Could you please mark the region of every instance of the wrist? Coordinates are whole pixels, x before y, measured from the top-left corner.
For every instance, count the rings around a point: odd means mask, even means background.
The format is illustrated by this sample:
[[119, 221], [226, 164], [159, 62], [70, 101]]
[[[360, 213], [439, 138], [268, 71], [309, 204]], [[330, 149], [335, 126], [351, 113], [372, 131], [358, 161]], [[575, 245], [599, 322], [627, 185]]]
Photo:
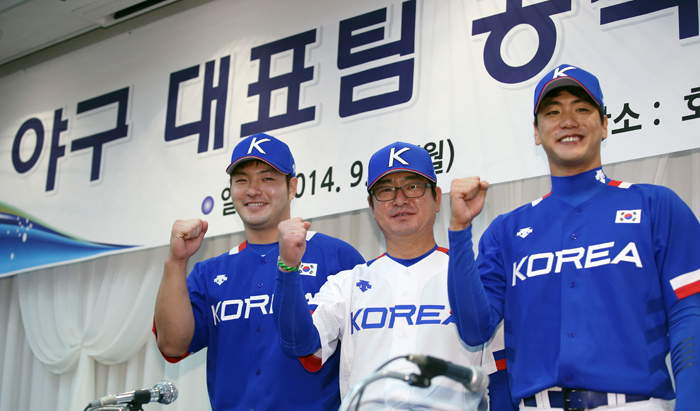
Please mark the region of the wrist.
[[471, 220], [467, 222], [459, 222], [451, 219], [450, 221], [449, 230], [452, 231], [461, 231], [471, 226]]
[[174, 257], [170, 255], [166, 258], [164, 266], [168, 267], [185, 269], [188, 263], [189, 258], [178, 258]]
[[280, 271], [292, 273], [298, 271], [301, 265], [301, 261], [295, 265], [288, 265], [283, 262], [281, 256], [278, 256], [277, 264]]

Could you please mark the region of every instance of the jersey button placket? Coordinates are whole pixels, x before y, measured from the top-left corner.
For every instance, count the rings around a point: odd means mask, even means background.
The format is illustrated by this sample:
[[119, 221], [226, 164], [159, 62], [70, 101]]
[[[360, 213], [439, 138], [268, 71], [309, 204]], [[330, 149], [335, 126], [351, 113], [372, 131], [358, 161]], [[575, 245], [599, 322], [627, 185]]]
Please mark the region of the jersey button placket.
[[[397, 356], [412, 350], [414, 346], [413, 341], [414, 341], [413, 332], [415, 327], [407, 326], [407, 316], [399, 315], [394, 318], [394, 326], [392, 331], [393, 339], [391, 350], [390, 352], [392, 356]], [[416, 287], [416, 277], [409, 269], [405, 269], [402, 276], [398, 277], [394, 293], [394, 307], [401, 305], [408, 306], [412, 305], [413, 301], [413, 291]], [[391, 321], [393, 315], [390, 311], [387, 323]], [[415, 321], [415, 314], [410, 317], [411, 321]], [[405, 313], [405, 309], [401, 309], [401, 313]]]
[[396, 304], [405, 304], [409, 302], [410, 291], [412, 287], [412, 283], [411, 270], [404, 270], [405, 279], [398, 281], [397, 287], [395, 295], [395, 300]]
[[[561, 283], [561, 321], [560, 325], [561, 351], [560, 355], [562, 359], [560, 371], [563, 378], [568, 384], [573, 380], [572, 373], [575, 369], [575, 365], [564, 359], [577, 357], [580, 348], [575, 327], [577, 323], [577, 313], [581, 310], [582, 296], [579, 292], [578, 276], [579, 272], [575, 258], [584, 238], [579, 236], [586, 232], [586, 222], [582, 220], [582, 207], [576, 207], [569, 212], [563, 226], [562, 250], [570, 250], [566, 252], [562, 251], [561, 255], [555, 257], [554, 266], [560, 269]], [[564, 258], [560, 263], [556, 258]], [[550, 274], [554, 274], [554, 267]]]

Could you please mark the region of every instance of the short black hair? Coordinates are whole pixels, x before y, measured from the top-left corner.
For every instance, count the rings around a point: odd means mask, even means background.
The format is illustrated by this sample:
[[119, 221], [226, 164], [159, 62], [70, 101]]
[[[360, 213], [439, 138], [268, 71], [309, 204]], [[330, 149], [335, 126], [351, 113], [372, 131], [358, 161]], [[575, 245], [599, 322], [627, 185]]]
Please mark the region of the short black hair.
[[605, 114], [602, 107], [581, 87], [573, 86], [563, 86], [551, 90], [546, 93], [539, 104], [537, 113], [535, 114], [534, 121], [535, 127], [538, 127], [538, 114], [541, 108], [548, 104], [550, 100], [559, 96], [564, 91], [568, 92], [578, 98], [587, 102], [595, 107], [599, 113], [602, 124], [604, 122]]
[[[240, 163], [236, 165], [230, 174], [230, 181], [229, 185], [232, 185], [233, 175], [235, 174], [244, 168], [261, 165], [269, 166], [274, 169], [274, 168], [267, 163], [261, 160], [255, 159], [250, 159], [252, 160], [247, 160]], [[292, 178], [290, 174], [285, 174], [286, 182], [288, 190], [290, 186], [291, 177]]]

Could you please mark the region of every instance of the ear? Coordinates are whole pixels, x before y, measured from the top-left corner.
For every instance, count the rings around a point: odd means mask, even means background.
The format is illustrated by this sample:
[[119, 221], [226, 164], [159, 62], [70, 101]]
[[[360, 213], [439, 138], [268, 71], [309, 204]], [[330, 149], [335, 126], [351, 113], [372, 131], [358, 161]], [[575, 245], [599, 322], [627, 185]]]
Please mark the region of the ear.
[[540, 139], [539, 136], [539, 131], [537, 125], [533, 122], [534, 133], [535, 143], [536, 145], [540, 145], [542, 144]]
[[297, 192], [297, 188], [298, 180], [296, 177], [292, 177], [290, 180], [288, 196], [290, 203], [295, 197]]
[[607, 137], [608, 122], [608, 118], [605, 114], [603, 117], [602, 132], [602, 139], [601, 141], [606, 139]]
[[442, 195], [442, 191], [440, 187], [438, 185], [436, 188], [436, 199], [435, 197], [436, 203], [436, 212], [439, 212], [440, 210]]

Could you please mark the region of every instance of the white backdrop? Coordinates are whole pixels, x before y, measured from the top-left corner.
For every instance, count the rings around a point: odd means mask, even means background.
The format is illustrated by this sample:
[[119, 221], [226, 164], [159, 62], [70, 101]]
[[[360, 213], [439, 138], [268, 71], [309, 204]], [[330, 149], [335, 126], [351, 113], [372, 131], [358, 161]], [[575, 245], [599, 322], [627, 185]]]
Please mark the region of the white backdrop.
[[[544, 153], [532, 143], [532, 91], [539, 75], [561, 63], [578, 64], [601, 78], [613, 132], [602, 148], [606, 172], [614, 179], [671, 186], [700, 216], [700, 84], [697, 6], [669, 7], [644, 15], [635, 15], [635, 6], [659, 3], [646, 0], [417, 0], [413, 49], [391, 49], [405, 44], [403, 1], [238, 0], [212, 2], [0, 79], [0, 278], [0, 411], [31, 410], [77, 411], [96, 398], [172, 380], [180, 389], [180, 398], [166, 410], [208, 409], [203, 352], [175, 365], [165, 364], [149, 331], [171, 223], [176, 218], [204, 217], [211, 222], [210, 236], [192, 262], [220, 254], [244, 241], [239, 218], [226, 212], [224, 168], [245, 124], [258, 122], [261, 95], [249, 95], [249, 87], [261, 79], [260, 62], [250, 53], [315, 30], [313, 42], [296, 52], [276, 52], [268, 73], [271, 78], [313, 67], [312, 80], [301, 81], [296, 105], [285, 106], [294, 87], [271, 90], [266, 131], [290, 143], [307, 186], [293, 205], [293, 214], [311, 218], [314, 229], [347, 240], [369, 259], [384, 253], [383, 241], [365, 205], [363, 169], [371, 152], [398, 139], [422, 145], [433, 143], [439, 184], [446, 191], [452, 178], [478, 174], [492, 182], [485, 210], [475, 223], [476, 239], [495, 216], [546, 194], [550, 186]], [[219, 101], [210, 104], [210, 122], [201, 122], [205, 88], [219, 84], [222, 63], [230, 56], [224, 115], [215, 115]], [[348, 89], [341, 93], [341, 84], [399, 65], [398, 75], [350, 89], [350, 108], [372, 108], [356, 115], [341, 110], [341, 100], [348, 104]], [[274, 117], [313, 107], [314, 119], [282, 127], [274, 126]], [[355, 53], [377, 48], [375, 59], [337, 63], [341, 49]], [[436, 224], [438, 244], [445, 246], [449, 209], [445, 206]], [[115, 139], [100, 145], [86, 138], [113, 129]], [[363, 99], [410, 90], [409, 99], [385, 100]], [[354, 46], [352, 36], [371, 40], [378, 32], [377, 41]], [[373, 18], [381, 22], [356, 30], [340, 24], [370, 24]], [[208, 196], [214, 200], [208, 215], [201, 208]], [[127, 253], [115, 245], [135, 245], [141, 249]], [[166, 132], [169, 106], [175, 131]], [[334, 184], [321, 186], [331, 167]], [[303, 65], [294, 69], [294, 56], [304, 55]], [[188, 132], [186, 124], [202, 132], [175, 138]], [[412, 82], [400, 83], [413, 69]], [[497, 59], [484, 50], [498, 50]]]
[[360, 0], [351, 2], [311, 0], [235, 0], [209, 3], [0, 78], [0, 223], [0, 276], [114, 252], [165, 245], [173, 219], [184, 217], [208, 218], [213, 236], [242, 230], [228, 199], [226, 169], [231, 150], [241, 137], [263, 130], [286, 141], [293, 149], [302, 177], [294, 212], [309, 218], [363, 209], [367, 161], [373, 150], [400, 139], [429, 147], [445, 188], [454, 177], [477, 173], [495, 183], [547, 174], [545, 154], [532, 144], [532, 92], [537, 81], [545, 72], [562, 63], [576, 64], [600, 76], [612, 131], [604, 146], [605, 164], [700, 147], [700, 48], [697, 5], [670, 6], [647, 0]]
[[[178, 364], [166, 364], [158, 352], [150, 330], [152, 324], [154, 299], [162, 273], [161, 269], [167, 249], [159, 248], [105, 257], [92, 261], [73, 264], [0, 279], [0, 351], [2, 358], [0, 369], [0, 411], [48, 411], [81, 411], [87, 403], [102, 396], [151, 386], [164, 378], [173, 381], [180, 391], [180, 397], [171, 405], [148, 404], [146, 410], [188, 411], [209, 409], [206, 387], [205, 352], [197, 353]], [[603, 167], [609, 176], [618, 180], [660, 184], [673, 188], [692, 209], [696, 216], [700, 216], [700, 149], [619, 163]], [[353, 245], [368, 259], [377, 257], [385, 251], [382, 237], [368, 209], [312, 219], [313, 229], [344, 239]], [[475, 239], [479, 238], [490, 221], [498, 215], [546, 194], [550, 187], [549, 177], [544, 176], [497, 184], [490, 188], [485, 209], [474, 223]], [[206, 239], [201, 250], [191, 259], [191, 263], [226, 252], [244, 240], [242, 232]], [[438, 244], [447, 247], [446, 228], [449, 223], [449, 207], [444, 207], [439, 214], [435, 227]], [[446, 194], [442, 204], [449, 204]]]

